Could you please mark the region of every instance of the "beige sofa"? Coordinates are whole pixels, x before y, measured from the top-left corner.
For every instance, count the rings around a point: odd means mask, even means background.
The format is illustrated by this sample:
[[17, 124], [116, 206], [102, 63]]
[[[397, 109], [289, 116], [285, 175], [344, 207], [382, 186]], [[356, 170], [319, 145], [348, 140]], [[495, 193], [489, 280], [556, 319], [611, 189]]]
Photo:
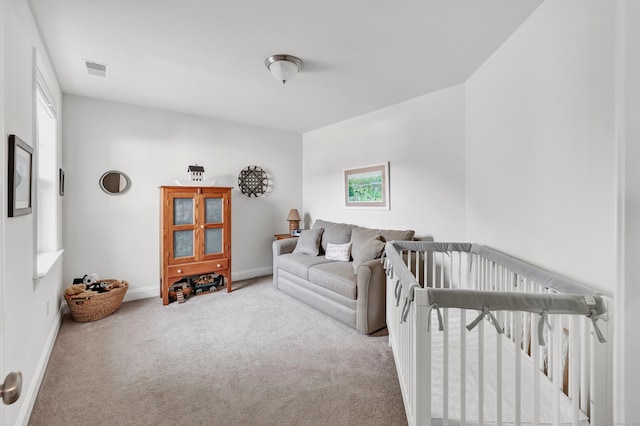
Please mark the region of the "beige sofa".
[[[414, 231], [383, 230], [362, 228], [354, 225], [317, 220], [311, 229], [303, 231], [299, 238], [279, 240], [273, 243], [273, 284], [282, 291], [335, 318], [365, 334], [369, 334], [386, 327], [385, 308], [386, 299], [385, 284], [385, 274], [380, 258], [384, 249], [384, 241], [413, 239]], [[331, 260], [337, 254], [343, 260]]]

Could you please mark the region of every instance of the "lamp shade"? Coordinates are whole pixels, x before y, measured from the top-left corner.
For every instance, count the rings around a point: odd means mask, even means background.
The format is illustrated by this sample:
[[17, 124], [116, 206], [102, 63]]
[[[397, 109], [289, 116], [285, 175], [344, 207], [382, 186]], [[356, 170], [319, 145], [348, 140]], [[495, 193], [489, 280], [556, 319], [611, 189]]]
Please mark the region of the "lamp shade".
[[287, 217], [287, 221], [300, 221], [301, 219], [301, 218], [297, 209], [291, 209]]
[[265, 65], [276, 79], [284, 84], [285, 83], [293, 78], [303, 67], [303, 61], [294, 56], [282, 54], [278, 54], [269, 57], [265, 59]]

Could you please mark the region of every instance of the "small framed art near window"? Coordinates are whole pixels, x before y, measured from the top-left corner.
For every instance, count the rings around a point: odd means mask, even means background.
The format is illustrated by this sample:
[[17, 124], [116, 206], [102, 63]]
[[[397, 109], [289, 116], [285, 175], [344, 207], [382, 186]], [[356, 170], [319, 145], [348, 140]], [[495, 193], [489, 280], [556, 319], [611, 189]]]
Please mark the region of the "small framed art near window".
[[8, 164], [8, 216], [13, 217], [32, 213], [32, 183], [33, 161], [33, 150], [30, 146], [15, 135], [9, 135]]
[[344, 184], [345, 208], [364, 208], [386, 210], [390, 210], [389, 193], [389, 162], [379, 164], [344, 170]]

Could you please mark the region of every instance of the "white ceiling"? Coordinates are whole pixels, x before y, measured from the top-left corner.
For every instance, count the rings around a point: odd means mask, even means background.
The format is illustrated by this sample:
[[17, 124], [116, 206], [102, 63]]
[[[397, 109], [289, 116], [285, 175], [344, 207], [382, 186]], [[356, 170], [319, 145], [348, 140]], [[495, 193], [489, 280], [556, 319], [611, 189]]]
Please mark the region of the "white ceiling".
[[[64, 93], [115, 101], [298, 132], [305, 132], [462, 82], [526, 19], [543, 0], [324, 0], [320, 1], [282, 0], [28, 0], [48, 49]], [[305, 69], [284, 86], [270, 75], [263, 62], [268, 55], [283, 53], [299, 56], [305, 62]], [[110, 64], [110, 79], [105, 79], [87, 74], [83, 59]]]

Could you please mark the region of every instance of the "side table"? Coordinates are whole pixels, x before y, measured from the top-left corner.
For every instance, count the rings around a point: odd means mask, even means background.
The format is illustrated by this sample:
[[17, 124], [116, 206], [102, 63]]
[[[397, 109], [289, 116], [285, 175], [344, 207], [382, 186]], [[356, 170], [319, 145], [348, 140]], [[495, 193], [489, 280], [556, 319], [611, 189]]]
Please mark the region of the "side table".
[[273, 236], [277, 239], [275, 240], [281, 240], [291, 238], [298, 238], [297, 236], [293, 236], [289, 234], [276, 234]]

